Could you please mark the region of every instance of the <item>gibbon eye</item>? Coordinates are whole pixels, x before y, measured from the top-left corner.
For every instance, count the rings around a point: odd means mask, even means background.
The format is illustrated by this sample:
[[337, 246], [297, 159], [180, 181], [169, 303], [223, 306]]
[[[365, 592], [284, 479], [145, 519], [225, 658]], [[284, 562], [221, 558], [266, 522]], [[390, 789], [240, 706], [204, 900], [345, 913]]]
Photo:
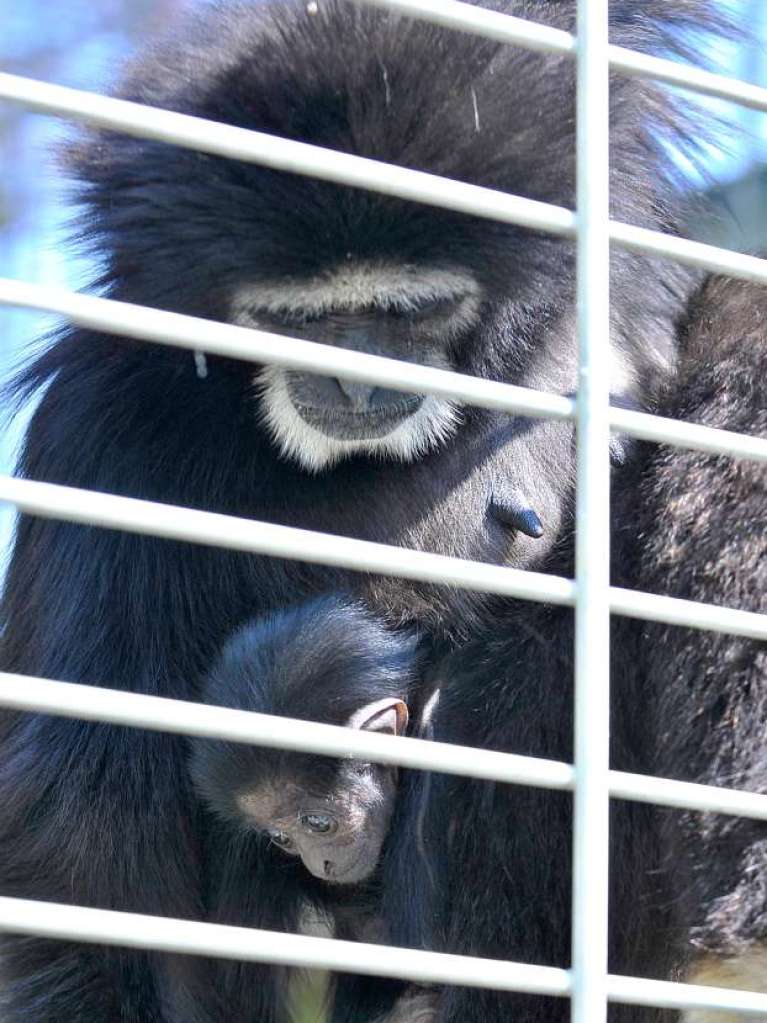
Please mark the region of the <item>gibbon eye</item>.
[[335, 819], [329, 815], [313, 813], [304, 813], [299, 816], [299, 822], [301, 826], [314, 833], [319, 834], [329, 834], [335, 831], [337, 827]]
[[446, 312], [454, 305], [456, 300], [452, 298], [441, 297], [424, 301], [412, 306], [396, 306], [389, 308], [388, 314], [396, 319], [417, 320]]
[[293, 849], [293, 842], [289, 835], [282, 831], [273, 830], [268, 832], [268, 835], [272, 843], [276, 845], [281, 849], [289, 851]]
[[320, 314], [304, 312], [300, 310], [271, 311], [255, 310], [254, 315], [255, 324], [266, 330], [272, 328], [281, 329], [300, 328], [318, 321], [323, 318]]

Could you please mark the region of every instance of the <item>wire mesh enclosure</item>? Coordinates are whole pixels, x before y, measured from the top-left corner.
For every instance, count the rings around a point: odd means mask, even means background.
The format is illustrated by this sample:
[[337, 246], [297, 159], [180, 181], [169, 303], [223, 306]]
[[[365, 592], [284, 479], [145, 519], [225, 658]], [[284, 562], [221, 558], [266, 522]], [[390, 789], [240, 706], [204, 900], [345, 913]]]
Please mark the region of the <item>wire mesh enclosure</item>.
[[618, 47], [608, 42], [608, 0], [578, 0], [577, 35], [451, 0], [369, 0], [371, 5], [514, 46], [563, 56], [577, 64], [577, 204], [572, 210], [320, 147], [121, 100], [0, 73], [0, 99], [35, 110], [194, 150], [574, 239], [577, 247], [578, 391], [576, 399], [376, 356], [184, 315], [7, 279], [0, 281], [0, 304], [52, 312], [79, 326], [160, 345], [446, 398], [470, 406], [575, 423], [577, 442], [576, 570], [574, 579], [471, 561], [23, 478], [0, 477], [0, 498], [26, 514], [275, 557], [341, 567], [575, 608], [575, 758], [572, 764], [403, 737], [394, 738], [151, 696], [105, 688], [8, 673], [0, 675], [0, 705], [8, 708], [167, 732], [339, 756], [572, 793], [574, 812], [571, 970], [278, 933], [0, 896], [0, 929], [12, 933], [408, 979], [415, 982], [472, 986], [571, 998], [573, 1023], [595, 1023], [606, 1018], [608, 1002], [669, 1008], [719, 1010], [756, 1018], [767, 1017], [767, 994], [608, 974], [608, 821], [611, 798], [767, 820], [767, 795], [610, 770], [609, 621], [612, 614], [766, 640], [767, 616], [610, 586], [610, 432], [709, 453], [767, 461], [767, 440], [610, 406], [607, 349], [610, 326], [610, 247], [657, 256], [767, 285], [767, 261], [611, 220], [609, 210], [609, 73], [641, 76], [767, 111], [767, 90], [692, 67]]

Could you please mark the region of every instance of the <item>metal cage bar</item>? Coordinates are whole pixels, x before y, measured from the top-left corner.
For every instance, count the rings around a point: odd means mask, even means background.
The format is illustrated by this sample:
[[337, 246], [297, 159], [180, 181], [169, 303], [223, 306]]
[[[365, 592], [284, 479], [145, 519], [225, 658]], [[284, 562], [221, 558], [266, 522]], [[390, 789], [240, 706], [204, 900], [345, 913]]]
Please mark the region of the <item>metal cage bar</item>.
[[[568, 32], [523, 19], [479, 8], [458, 0], [356, 0], [356, 2], [385, 9], [452, 29], [471, 33], [536, 51], [573, 57], [577, 52], [577, 39]], [[757, 110], [767, 111], [767, 88], [695, 67], [614, 45], [608, 45], [608, 60], [613, 70], [632, 77], [649, 77], [665, 83], [726, 100]]]
[[[263, 164], [278, 170], [307, 175], [408, 200], [574, 238], [578, 222], [573, 212], [557, 206], [409, 169], [195, 117], [42, 82], [0, 72], [0, 99], [19, 103], [38, 112], [54, 114], [225, 157]], [[610, 237], [617, 244], [745, 279], [767, 283], [767, 261], [758, 258], [618, 222], [611, 222]]]
[[[576, 403], [573, 398], [353, 351], [261, 331], [73, 292], [62, 289], [0, 277], [0, 306], [13, 306], [55, 313], [83, 327], [142, 340], [254, 362], [268, 362], [291, 368], [378, 384], [400, 390], [442, 395], [464, 404], [507, 411], [541, 418], [574, 419]], [[767, 461], [767, 439], [751, 436], [612, 406], [609, 411], [611, 428], [634, 437], [714, 453]]]
[[[574, 767], [562, 762], [406, 737], [386, 737], [343, 728], [124, 691], [10, 673], [0, 672], [0, 705], [14, 709], [186, 735], [262, 745], [266, 747], [348, 757], [418, 769], [562, 791], [572, 791], [575, 780]], [[612, 770], [608, 772], [609, 791], [612, 798], [767, 820], [767, 794], [718, 787]]]
[[[108, 942], [126, 947], [289, 965], [310, 969], [331, 970], [407, 979], [423, 983], [462, 984], [473, 987], [565, 997], [572, 992], [572, 974], [567, 970], [528, 964], [389, 947], [175, 919], [0, 897], [0, 927], [12, 932], [95, 943]], [[763, 1019], [767, 1009], [767, 995], [747, 991], [607, 975], [605, 989], [610, 1002], [679, 1009], [702, 1008], [736, 1011], [742, 1015]]]
[[576, 418], [575, 679], [572, 905], [572, 968], [571, 1023], [603, 1023], [607, 1015], [608, 902], [609, 854], [609, 793], [610, 543], [609, 363], [610, 319], [608, 0], [578, 0], [576, 148], [577, 278], [576, 287], [579, 364]]
[[[291, 559], [303, 560], [370, 572], [563, 605], [574, 605], [577, 588], [575, 582], [562, 577], [479, 562], [473, 562], [425, 552], [176, 506], [0, 475], [0, 499], [30, 514]], [[626, 616], [762, 639], [767, 638], [767, 615], [625, 589], [610, 587], [611, 610]]]

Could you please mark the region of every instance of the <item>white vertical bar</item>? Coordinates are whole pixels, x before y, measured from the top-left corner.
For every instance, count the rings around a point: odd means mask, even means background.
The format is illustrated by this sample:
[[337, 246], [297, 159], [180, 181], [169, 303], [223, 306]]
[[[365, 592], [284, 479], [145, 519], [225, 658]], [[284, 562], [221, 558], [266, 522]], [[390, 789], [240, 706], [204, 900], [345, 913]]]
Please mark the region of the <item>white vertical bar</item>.
[[609, 769], [609, 379], [609, 193], [608, 0], [578, 0], [577, 55], [577, 285], [579, 352], [579, 378], [577, 408], [576, 595], [575, 678], [575, 756], [572, 966], [573, 970], [572, 1023], [605, 1023], [607, 1010], [607, 948]]

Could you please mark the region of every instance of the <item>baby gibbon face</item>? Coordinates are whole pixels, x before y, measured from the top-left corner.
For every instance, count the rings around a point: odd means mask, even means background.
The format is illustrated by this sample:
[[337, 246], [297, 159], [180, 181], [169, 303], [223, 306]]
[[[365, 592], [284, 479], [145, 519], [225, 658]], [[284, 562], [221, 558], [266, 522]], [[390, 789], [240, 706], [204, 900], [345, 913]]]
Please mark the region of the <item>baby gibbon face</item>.
[[[287, 854], [300, 857], [307, 870], [317, 878], [335, 884], [353, 884], [369, 879], [377, 866], [393, 812], [396, 795], [396, 771], [391, 768], [368, 763], [344, 762], [335, 773], [332, 788], [323, 790], [308, 768], [299, 775], [280, 776], [243, 789], [238, 793], [236, 801], [244, 822], [269, 836], [272, 842]], [[407, 725], [407, 708], [401, 700], [386, 699], [362, 708], [352, 716], [348, 726], [396, 735], [405, 733]]]
[[288, 855], [300, 857], [307, 870], [317, 878], [335, 884], [354, 884], [365, 880], [372, 875], [378, 863], [391, 818], [396, 794], [396, 777], [392, 769], [370, 764], [347, 764], [339, 772], [337, 786], [331, 791], [322, 793], [313, 788], [308, 778], [303, 784], [293, 779], [277, 779], [268, 786], [242, 793], [238, 798], [238, 803], [247, 822], [269, 836], [272, 842]]

